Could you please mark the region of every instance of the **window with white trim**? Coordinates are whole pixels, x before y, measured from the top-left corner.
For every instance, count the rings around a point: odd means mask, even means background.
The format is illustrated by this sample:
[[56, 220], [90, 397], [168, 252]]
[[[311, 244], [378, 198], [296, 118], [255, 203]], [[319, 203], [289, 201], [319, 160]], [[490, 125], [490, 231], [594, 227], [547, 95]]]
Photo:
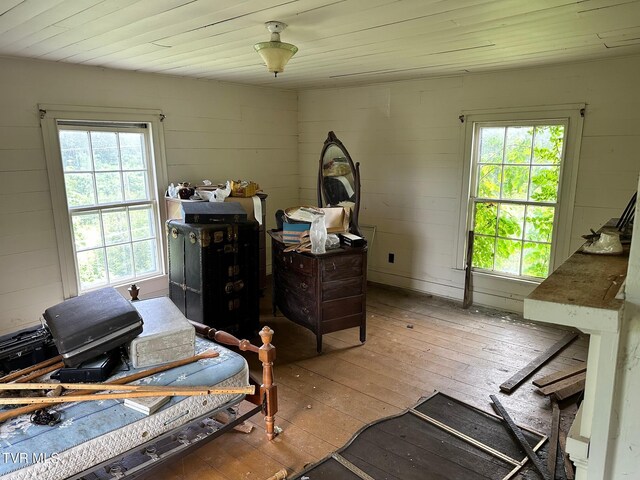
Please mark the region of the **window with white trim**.
[[463, 203], [461, 230], [461, 237], [468, 231], [473, 231], [473, 246], [472, 267], [474, 272], [514, 279], [537, 282], [545, 278], [571, 251], [571, 229], [584, 105], [565, 105], [554, 107], [539, 107], [529, 111], [503, 111], [471, 113], [463, 117], [466, 124], [465, 149], [468, 160], [465, 176], [468, 202]]
[[119, 120], [112, 119], [149, 116], [125, 114], [120, 115], [58, 112], [57, 118], [44, 118], [42, 123], [49, 174], [65, 295], [71, 296], [102, 287], [125, 285], [164, 274], [163, 247], [160, 206], [158, 200], [159, 181], [157, 175], [155, 152], [160, 144], [154, 136], [158, 128], [156, 115], [152, 122]]

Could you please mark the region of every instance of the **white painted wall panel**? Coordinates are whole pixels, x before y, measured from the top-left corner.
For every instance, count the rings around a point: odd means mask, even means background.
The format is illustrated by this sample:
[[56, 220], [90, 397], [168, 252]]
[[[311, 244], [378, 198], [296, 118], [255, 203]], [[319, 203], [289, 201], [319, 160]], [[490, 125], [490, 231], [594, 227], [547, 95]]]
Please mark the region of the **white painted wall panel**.
[[[166, 116], [164, 124], [168, 178], [170, 182], [211, 180], [250, 179], [258, 182], [269, 195], [267, 206], [268, 228], [274, 228], [274, 210], [296, 204], [298, 200], [297, 175], [297, 93], [290, 91], [228, 84], [45, 62], [2, 58], [0, 62], [0, 87], [4, 93], [0, 113], [0, 170], [2, 178], [0, 230], [0, 334], [37, 322], [44, 309], [63, 300], [48, 180], [37, 107], [38, 103], [51, 104], [161, 109]], [[163, 293], [154, 285], [154, 292], [142, 292], [147, 295]]]
[[[492, 73], [410, 81], [346, 88], [307, 90], [299, 93], [300, 172], [300, 199], [315, 199], [315, 175], [319, 152], [328, 131], [332, 129], [349, 150], [354, 160], [361, 163], [362, 189], [361, 223], [376, 226], [375, 244], [369, 259], [369, 279], [461, 299], [464, 277], [455, 267], [464, 155], [461, 139], [463, 127], [457, 117], [464, 111], [575, 103], [587, 103], [572, 225], [571, 247], [576, 248], [582, 243], [580, 235], [621, 213], [636, 187], [640, 163], [636, 148], [640, 141], [640, 101], [635, 80], [640, 74], [640, 56]], [[476, 281], [476, 302], [521, 311], [521, 299], [529, 293], [533, 284], [518, 284], [509, 289], [506, 281], [483, 278]], [[395, 253], [395, 264], [387, 263], [388, 252]]]

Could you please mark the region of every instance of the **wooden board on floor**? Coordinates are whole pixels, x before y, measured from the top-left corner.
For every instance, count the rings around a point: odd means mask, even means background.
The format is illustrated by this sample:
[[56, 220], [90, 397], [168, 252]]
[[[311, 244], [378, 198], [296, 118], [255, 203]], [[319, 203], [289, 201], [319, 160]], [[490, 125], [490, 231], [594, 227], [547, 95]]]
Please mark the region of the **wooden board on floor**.
[[555, 393], [568, 387], [570, 387], [579, 382], [583, 382], [583, 385], [586, 378], [586, 373], [582, 373], [551, 384], [546, 386], [539, 389], [539, 392], [546, 396]]
[[547, 350], [533, 360], [504, 383], [500, 385], [500, 390], [506, 393], [511, 393], [527, 378], [541, 367], [549, 360], [578, 337], [578, 333], [572, 332], [566, 335], [560, 340], [547, 349]]
[[585, 380], [583, 379], [569, 386], [557, 391], [552, 394], [555, 399], [559, 402], [579, 393], [583, 391], [585, 387]]
[[537, 378], [532, 381], [533, 385], [540, 387], [544, 387], [551, 384], [570, 377], [581, 373], [586, 372], [586, 363], [582, 363], [574, 367], [562, 370], [546, 376]]

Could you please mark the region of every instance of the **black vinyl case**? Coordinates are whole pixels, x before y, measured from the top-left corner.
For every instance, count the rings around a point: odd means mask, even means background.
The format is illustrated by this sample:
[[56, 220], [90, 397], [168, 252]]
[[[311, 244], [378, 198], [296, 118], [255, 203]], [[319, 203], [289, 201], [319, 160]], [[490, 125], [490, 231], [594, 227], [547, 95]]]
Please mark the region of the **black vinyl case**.
[[6, 335], [0, 337], [0, 370], [6, 373], [11, 371], [28, 367], [58, 355], [58, 352], [50, 332], [46, 327], [39, 327], [37, 328], [28, 328]]
[[92, 359], [130, 341], [142, 332], [143, 321], [135, 308], [113, 288], [107, 287], [72, 298], [45, 310], [44, 319], [51, 332], [56, 345], [67, 367], [77, 367], [87, 360]]
[[224, 224], [191, 224], [178, 220], [170, 220], [166, 223], [169, 251], [169, 286], [170, 298], [187, 318], [230, 333], [251, 336], [257, 332], [259, 320], [259, 224], [253, 220], [245, 220]]

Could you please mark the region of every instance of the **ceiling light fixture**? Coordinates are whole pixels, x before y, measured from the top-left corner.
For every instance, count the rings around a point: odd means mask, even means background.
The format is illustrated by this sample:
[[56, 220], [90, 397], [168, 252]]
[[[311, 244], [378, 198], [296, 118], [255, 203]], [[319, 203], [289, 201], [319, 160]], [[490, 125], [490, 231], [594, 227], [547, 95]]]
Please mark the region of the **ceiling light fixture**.
[[267, 42], [262, 42], [254, 44], [254, 49], [258, 52], [264, 61], [269, 71], [274, 73], [276, 78], [278, 73], [283, 72], [285, 66], [292, 56], [298, 51], [298, 47], [292, 44], [286, 43], [280, 41], [280, 33], [288, 26], [284, 23], [279, 21], [270, 21], [265, 23], [266, 28], [271, 34], [271, 40]]

